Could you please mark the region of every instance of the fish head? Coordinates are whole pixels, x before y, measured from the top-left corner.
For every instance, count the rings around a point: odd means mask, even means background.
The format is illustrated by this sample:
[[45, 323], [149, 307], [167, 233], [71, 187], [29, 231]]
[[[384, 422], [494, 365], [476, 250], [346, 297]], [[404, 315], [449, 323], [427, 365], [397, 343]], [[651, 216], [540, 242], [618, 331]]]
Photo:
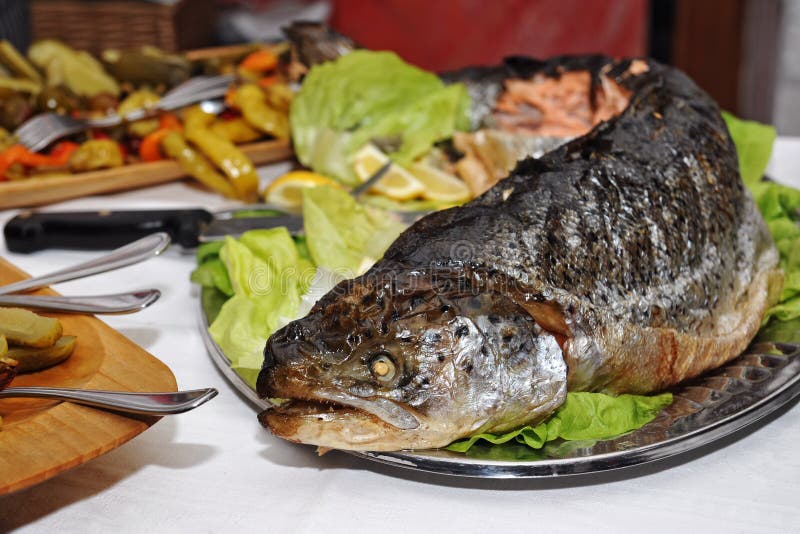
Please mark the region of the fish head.
[[478, 432], [508, 430], [545, 417], [562, 403], [566, 394], [566, 366], [556, 338], [540, 328], [531, 316], [507, 297], [495, 292], [443, 291], [434, 284], [408, 276], [387, 280], [360, 279], [343, 282], [328, 294], [304, 318], [290, 323], [270, 337], [266, 345], [264, 365], [258, 379], [258, 390], [262, 397], [291, 400], [264, 411], [259, 420], [276, 435], [293, 441], [349, 450], [389, 450], [435, 448]]

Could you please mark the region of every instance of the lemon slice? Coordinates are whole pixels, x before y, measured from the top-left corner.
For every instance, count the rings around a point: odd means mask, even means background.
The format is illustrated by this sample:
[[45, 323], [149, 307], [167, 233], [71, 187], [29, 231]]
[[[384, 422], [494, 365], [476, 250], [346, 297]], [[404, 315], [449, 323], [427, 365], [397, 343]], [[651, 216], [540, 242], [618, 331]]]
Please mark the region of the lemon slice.
[[[381, 194], [398, 201], [408, 200], [424, 194], [425, 186], [407, 170], [392, 162], [387, 172], [379, 181], [372, 186], [369, 192]], [[369, 178], [390, 159], [374, 145], [368, 144], [357, 152], [352, 159], [353, 168], [355, 173], [362, 182]]]
[[312, 187], [316, 187], [322, 185], [328, 185], [337, 187], [341, 187], [337, 182], [327, 177], [308, 171], [292, 171], [281, 176], [271, 183], [266, 189], [264, 193], [265, 202], [289, 209], [295, 210], [300, 208], [302, 203], [302, 189]]
[[471, 199], [471, 192], [467, 184], [463, 181], [455, 176], [430, 165], [423, 163], [413, 163], [409, 170], [425, 187], [425, 191], [423, 197], [430, 200], [434, 200], [450, 202], [461, 202]]

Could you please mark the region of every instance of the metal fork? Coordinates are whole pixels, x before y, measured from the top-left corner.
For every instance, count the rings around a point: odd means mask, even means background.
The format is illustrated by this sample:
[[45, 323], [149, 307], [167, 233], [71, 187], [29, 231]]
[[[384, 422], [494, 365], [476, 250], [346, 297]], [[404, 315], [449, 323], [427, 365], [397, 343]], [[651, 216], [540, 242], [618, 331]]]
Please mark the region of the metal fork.
[[30, 291], [55, 284], [106, 272], [128, 266], [149, 259], [162, 253], [169, 245], [171, 241], [170, 236], [164, 232], [157, 232], [125, 245], [94, 259], [40, 276], [26, 279], [11, 284], [0, 286], [0, 295]]
[[137, 263], [162, 253], [170, 244], [170, 237], [167, 233], [159, 232], [140, 239], [97, 258], [41, 276], [27, 279], [0, 287], [0, 306], [15, 306], [56, 311], [65, 311], [96, 314], [117, 314], [137, 312], [154, 303], [162, 294], [156, 289], [142, 290], [111, 295], [83, 296], [54, 296], [10, 295], [14, 293], [22, 293], [54, 284], [105, 272]]
[[78, 296], [49, 296], [27, 295], [0, 295], [0, 306], [10, 306], [53, 311], [109, 315], [133, 313], [140, 311], [149, 306], [159, 299], [161, 294], [158, 289], [147, 289], [123, 293], [104, 295]]
[[11, 387], [0, 391], [0, 398], [24, 397], [43, 398], [66, 401], [101, 408], [132, 413], [152, 415], [169, 415], [182, 413], [193, 409], [205, 403], [215, 397], [218, 392], [215, 388], [210, 388], [173, 392], [155, 392], [151, 393], [123, 392], [44, 387]]
[[76, 118], [55, 113], [44, 113], [31, 118], [18, 128], [15, 134], [21, 143], [33, 151], [40, 151], [59, 138], [82, 131], [95, 128], [108, 128], [126, 122], [131, 122], [152, 116], [164, 111], [175, 110], [205, 100], [223, 96], [235, 77], [228, 75], [218, 76], [201, 76], [193, 78], [169, 91], [156, 103], [149, 107], [136, 110], [124, 116], [114, 113], [98, 118]]

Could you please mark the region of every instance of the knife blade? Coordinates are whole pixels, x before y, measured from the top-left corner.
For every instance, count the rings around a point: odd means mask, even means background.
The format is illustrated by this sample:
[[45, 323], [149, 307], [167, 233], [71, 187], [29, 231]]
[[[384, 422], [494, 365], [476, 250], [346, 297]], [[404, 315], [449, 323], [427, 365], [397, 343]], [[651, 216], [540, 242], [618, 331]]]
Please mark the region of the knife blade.
[[285, 226], [291, 233], [302, 231], [302, 216], [262, 206], [256, 208], [268, 209], [275, 215], [238, 217], [238, 213], [254, 214], [254, 206], [243, 206], [241, 210], [230, 210], [216, 214], [204, 209], [143, 210], [65, 212], [53, 212], [23, 211], [5, 224], [4, 233], [7, 249], [12, 252], [29, 253], [51, 248], [89, 250], [104, 250], [116, 248], [155, 232], [167, 232], [174, 242], [186, 248], [196, 247], [199, 243], [221, 239], [226, 235], [238, 236], [247, 230]]

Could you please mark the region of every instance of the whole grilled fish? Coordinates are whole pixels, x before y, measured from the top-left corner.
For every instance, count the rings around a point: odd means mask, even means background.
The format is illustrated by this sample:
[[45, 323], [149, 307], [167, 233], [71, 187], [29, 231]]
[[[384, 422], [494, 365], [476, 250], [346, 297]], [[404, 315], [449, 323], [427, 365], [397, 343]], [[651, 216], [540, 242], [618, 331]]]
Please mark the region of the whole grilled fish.
[[279, 437], [332, 448], [380, 450], [439, 447], [476, 432], [506, 430], [543, 420], [563, 402], [567, 391], [654, 393], [726, 362], [745, 349], [780, 288], [782, 276], [770, 234], [739, 175], [735, 149], [715, 102], [682, 73], [649, 60], [619, 61], [593, 56], [529, 63], [529, 71], [555, 76], [573, 68], [608, 76], [632, 93], [624, 112], [539, 159], [523, 160], [510, 176], [467, 205], [426, 216], [402, 234], [375, 266], [361, 277], [342, 283], [320, 300], [307, 316], [284, 327], [268, 340], [257, 389], [263, 397], [291, 399], [260, 414], [260, 421]]

